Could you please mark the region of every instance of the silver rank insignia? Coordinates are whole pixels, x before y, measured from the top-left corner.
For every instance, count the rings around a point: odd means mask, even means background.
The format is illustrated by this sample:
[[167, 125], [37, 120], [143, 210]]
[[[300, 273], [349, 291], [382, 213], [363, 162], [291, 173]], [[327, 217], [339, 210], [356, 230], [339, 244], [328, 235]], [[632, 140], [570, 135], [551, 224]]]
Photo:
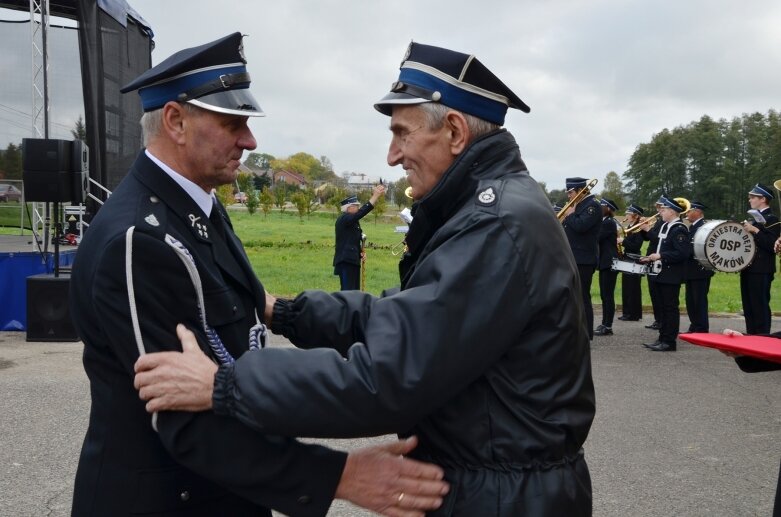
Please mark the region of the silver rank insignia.
[[477, 200], [480, 204], [487, 205], [491, 205], [496, 199], [496, 194], [493, 187], [489, 187], [477, 194]]
[[189, 214], [188, 217], [191, 222], [191, 227], [195, 228], [198, 232], [199, 236], [205, 239], [208, 239], [208, 226], [199, 222], [200, 217], [193, 214]]
[[157, 227], [161, 224], [159, 222], [157, 219], [154, 214], [150, 214], [144, 218], [145, 222], [147, 222], [150, 226]]
[[592, 206], [589, 206], [587, 210], [588, 214], [590, 215], [594, 215], [596, 212], [596, 207]]

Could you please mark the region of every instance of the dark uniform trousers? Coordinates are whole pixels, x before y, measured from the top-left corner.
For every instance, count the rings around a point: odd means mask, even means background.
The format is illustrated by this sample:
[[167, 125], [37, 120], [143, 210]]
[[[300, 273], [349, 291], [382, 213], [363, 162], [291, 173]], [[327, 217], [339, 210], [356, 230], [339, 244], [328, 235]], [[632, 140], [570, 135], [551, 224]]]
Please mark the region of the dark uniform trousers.
[[656, 286], [660, 309], [660, 318], [659, 341], [670, 344], [674, 344], [679, 333], [680, 327], [680, 321], [679, 298], [681, 284], [664, 284], [656, 282], [651, 282]]
[[602, 214], [601, 207], [593, 195], [589, 195], [576, 205], [574, 212], [565, 218], [563, 222], [565, 232], [579, 272], [581, 291], [589, 337], [593, 338], [594, 325], [593, 310], [590, 293], [593, 274], [598, 264], [598, 237], [602, 220]]
[[344, 262], [341, 262], [335, 266], [334, 270], [337, 272], [340, 280], [340, 290], [360, 290], [360, 266], [358, 266]]
[[589, 337], [593, 338], [594, 325], [593, 308], [590, 294], [595, 266], [584, 265], [578, 264], [577, 267], [579, 274], [582, 298], [583, 301]]
[[603, 269], [599, 271], [599, 285], [603, 311], [602, 324], [607, 327], [612, 327], [615, 311], [615, 297], [614, 293], [618, 275], [618, 272], [610, 269]]
[[[648, 283], [649, 297], [651, 301], [655, 322], [662, 322], [660, 294], [657, 289], [658, 285], [649, 274], [648, 279]], [[658, 244], [658, 235], [663, 223], [662, 219], [658, 218], [656, 223], [648, 233], [649, 244], [648, 246], [646, 256], [656, 252]]]

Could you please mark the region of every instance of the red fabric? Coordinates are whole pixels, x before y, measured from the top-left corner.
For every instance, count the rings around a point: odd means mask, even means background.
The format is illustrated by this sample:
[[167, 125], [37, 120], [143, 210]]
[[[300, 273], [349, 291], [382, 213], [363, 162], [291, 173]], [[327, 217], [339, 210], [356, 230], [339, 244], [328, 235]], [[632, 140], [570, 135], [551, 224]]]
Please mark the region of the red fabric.
[[775, 362], [781, 363], [781, 341], [777, 338], [772, 337], [748, 335], [749, 336], [738, 336], [710, 333], [685, 333], [678, 336], [681, 339], [690, 343], [701, 346], [709, 347], [763, 359]]

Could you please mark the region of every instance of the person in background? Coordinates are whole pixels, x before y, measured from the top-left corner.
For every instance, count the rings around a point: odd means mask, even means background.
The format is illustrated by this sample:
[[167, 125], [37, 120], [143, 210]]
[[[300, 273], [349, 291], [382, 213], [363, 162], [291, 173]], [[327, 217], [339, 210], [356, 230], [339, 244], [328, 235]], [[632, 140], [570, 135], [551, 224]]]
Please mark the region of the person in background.
[[605, 336], [613, 334], [612, 325], [615, 312], [615, 297], [614, 293], [618, 272], [612, 269], [613, 259], [618, 257], [618, 223], [614, 217], [614, 213], [618, 208], [614, 201], [604, 198], [600, 201], [603, 217], [598, 237], [599, 249], [599, 260], [598, 264], [599, 274], [599, 287], [602, 306], [602, 323], [594, 331], [594, 335]]
[[[649, 296], [651, 301], [654, 318], [653, 322], [644, 328], [654, 330], [659, 330], [662, 317], [661, 312], [661, 303], [658, 291], [658, 284], [654, 283], [652, 275], [647, 275], [647, 280]], [[664, 222], [659, 215], [653, 224], [646, 224], [644, 228], [645, 236], [649, 243], [646, 252], [646, 257], [657, 251], [659, 242], [659, 233]], [[658, 215], [661, 208], [660, 204], [656, 202], [655, 209]]]
[[776, 260], [774, 252], [774, 243], [781, 234], [781, 228], [778, 217], [771, 212], [770, 201], [775, 197], [770, 188], [758, 182], [748, 193], [748, 199], [751, 209], [758, 211], [764, 222], [744, 222], [744, 228], [754, 239], [756, 250], [754, 258], [750, 265], [740, 272], [740, 282], [742, 303], [747, 334], [766, 334], [770, 332], [771, 324], [770, 298], [771, 292], [771, 286], [776, 269]]
[[[579, 273], [581, 292], [588, 330], [589, 339], [593, 339], [594, 327], [593, 310], [590, 291], [594, 272], [598, 264], [598, 255], [599, 251], [598, 240], [602, 219], [602, 209], [599, 203], [595, 198], [593, 193], [589, 193], [575, 205], [568, 208], [562, 222], [571, 250], [577, 264]], [[585, 178], [575, 177], [566, 179], [566, 191], [570, 202], [587, 186], [588, 182]]]
[[242, 34], [237, 32], [213, 42], [179, 51], [122, 88], [123, 93], [138, 90], [144, 111], [141, 123], [145, 146], [128, 173], [92, 221], [80, 245], [72, 270], [70, 297], [74, 324], [84, 344], [83, 363], [90, 382], [91, 411], [76, 475], [72, 507], [74, 516], [176, 515], [197, 516], [270, 516], [269, 507], [294, 516], [325, 516], [334, 498], [342, 498], [377, 512], [420, 514], [441, 504], [442, 491], [447, 490], [439, 467], [401, 459], [416, 443], [401, 443], [345, 453], [256, 431], [212, 412], [161, 412], [150, 418], [133, 387], [133, 366], [138, 356], [149, 352], [180, 349], [175, 331], [178, 321], [195, 330], [211, 361], [230, 365], [257, 344], [247, 339], [262, 340], [263, 328], [255, 325], [266, 309], [265, 289], [258, 281], [225, 211], [211, 191], [220, 185], [234, 183], [243, 151], [255, 149], [257, 143], [247, 124], [248, 117], [264, 115], [249, 89], [250, 79], [242, 49]]
[[362, 265], [364, 251], [362, 243], [364, 236], [360, 224], [360, 220], [372, 211], [379, 198], [385, 193], [385, 185], [379, 184], [373, 188], [372, 195], [368, 202], [361, 206], [356, 196], [351, 196], [341, 201], [341, 209], [342, 213], [335, 222], [335, 252], [333, 262], [334, 274], [340, 278], [340, 290], [360, 290], [360, 272]]
[[[641, 275], [626, 273], [622, 273], [622, 315], [617, 318], [622, 321], [639, 321], [642, 317], [642, 308]], [[622, 246], [625, 254], [640, 254], [643, 241], [646, 240], [647, 231], [639, 230], [626, 235], [623, 238], [619, 237], [618, 241]], [[630, 204], [627, 208], [625, 214], [625, 224], [627, 229], [639, 223], [645, 210], [635, 204]]]
[[[388, 164], [405, 168], [414, 201], [406, 251], [399, 266], [401, 285], [379, 297], [359, 291], [336, 292], [306, 291], [292, 300], [268, 298], [266, 317], [274, 330], [306, 350], [268, 348], [243, 355], [234, 365], [215, 366], [193, 346], [180, 353], [146, 355], [137, 362], [136, 384], [150, 411], [170, 405], [194, 410], [212, 408], [217, 414], [231, 416], [252, 427], [283, 435], [347, 437], [395, 432], [420, 436], [415, 458], [442, 465], [452, 488], [439, 510], [429, 515], [478, 516], [586, 516], [592, 513], [590, 477], [582, 449], [595, 412], [589, 345], [580, 297], [577, 269], [562, 229], [540, 187], [527, 170], [514, 137], [502, 127], [508, 107], [528, 111], [527, 105], [474, 56], [420, 43], [409, 44], [398, 80], [374, 108], [391, 117]], [[203, 366], [203, 375], [186, 376], [191, 362]]]
[[681, 285], [684, 281], [686, 262], [691, 254], [691, 242], [687, 227], [679, 218], [683, 208], [674, 198], [663, 195], [657, 203], [661, 206], [659, 213], [663, 223], [659, 233], [659, 243], [656, 251], [643, 258], [641, 262], [653, 262], [653, 271], [648, 280], [655, 284], [659, 298], [661, 319], [658, 339], [652, 343], [644, 344], [649, 350], [667, 352], [676, 350], [680, 323], [679, 297]]
[[[687, 313], [690, 323], [688, 333], [709, 333], [708, 303], [708, 296], [710, 281], [714, 274], [712, 270], [704, 268], [700, 262], [692, 254], [686, 264], [685, 296]], [[705, 223], [704, 211], [707, 207], [699, 201], [693, 200], [690, 204], [690, 209], [685, 216], [690, 223], [689, 230], [693, 245], [696, 234]]]

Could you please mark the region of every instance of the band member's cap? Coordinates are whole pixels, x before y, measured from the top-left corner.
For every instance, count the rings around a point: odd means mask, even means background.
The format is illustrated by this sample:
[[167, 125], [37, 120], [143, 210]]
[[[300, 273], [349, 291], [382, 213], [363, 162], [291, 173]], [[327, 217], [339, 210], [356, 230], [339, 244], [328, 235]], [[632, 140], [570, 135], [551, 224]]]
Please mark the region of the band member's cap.
[[265, 115], [249, 90], [250, 76], [246, 68], [246, 60], [243, 53], [242, 34], [237, 32], [214, 41], [197, 47], [181, 50], [145, 72], [121, 89], [122, 93], [138, 90], [142, 103], [143, 112], [147, 112], [162, 108], [168, 101], [186, 102], [204, 109], [221, 113], [244, 116], [261, 116]]
[[702, 202], [694, 200], [692, 200], [691, 202], [690, 200], [690, 205], [691, 209], [706, 210], [707, 208]]
[[628, 213], [633, 213], [641, 216], [644, 214], [644, 210], [642, 208], [635, 204], [630, 204], [626, 209], [627, 214]]
[[402, 61], [398, 80], [392, 84], [390, 93], [373, 105], [381, 113], [390, 116], [394, 105], [412, 105], [430, 102], [437, 102], [454, 109], [498, 125], [503, 125], [508, 107], [528, 113], [531, 109], [500, 80], [474, 56], [438, 47], [411, 42]]
[[346, 198], [341, 201], [341, 205], [342, 207], [355, 204], [356, 205], [360, 205], [360, 203], [357, 197], [355, 196], [351, 196]]
[[555, 213], [557, 213], [561, 211], [563, 207], [557, 203], [554, 203], [552, 207]]
[[662, 195], [657, 202], [657, 205], [661, 205], [662, 207], [669, 208], [677, 212], [677, 213], [681, 213], [685, 208], [672, 198], [665, 196], [667, 195]]
[[578, 177], [571, 178], [566, 178], [566, 190], [568, 191], [573, 189], [582, 188], [586, 187], [588, 180], [584, 178]]
[[775, 198], [770, 188], [758, 182], [752, 189], [752, 190], [748, 192], [749, 195], [762, 196], [769, 200]]
[[619, 210], [615, 202], [611, 200], [606, 198], [602, 198], [600, 201], [600, 205], [605, 206], [606, 206], [612, 210], [615, 211]]

